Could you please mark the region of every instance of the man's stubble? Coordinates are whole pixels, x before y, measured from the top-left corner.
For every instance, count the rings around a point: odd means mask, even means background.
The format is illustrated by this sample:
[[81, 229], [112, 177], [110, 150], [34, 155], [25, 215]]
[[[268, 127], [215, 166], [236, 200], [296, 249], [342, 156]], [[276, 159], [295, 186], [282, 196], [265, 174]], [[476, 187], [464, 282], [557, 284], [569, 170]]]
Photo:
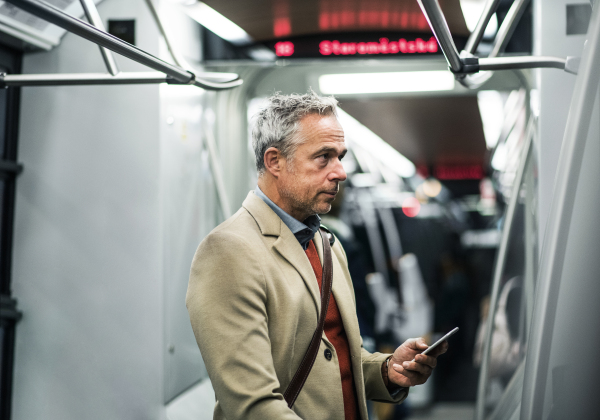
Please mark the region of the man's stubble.
[[327, 203], [326, 208], [320, 208], [318, 200], [318, 194], [313, 197], [307, 197], [303, 196], [301, 186], [304, 184], [299, 176], [294, 170], [293, 162], [288, 160], [288, 166], [287, 170], [291, 176], [288, 178], [292, 179], [296, 179], [301, 182], [292, 182], [282, 186], [279, 192], [280, 196], [288, 201], [294, 211], [309, 215], [305, 217], [309, 217], [311, 215], [328, 213], [331, 209], [331, 204]]

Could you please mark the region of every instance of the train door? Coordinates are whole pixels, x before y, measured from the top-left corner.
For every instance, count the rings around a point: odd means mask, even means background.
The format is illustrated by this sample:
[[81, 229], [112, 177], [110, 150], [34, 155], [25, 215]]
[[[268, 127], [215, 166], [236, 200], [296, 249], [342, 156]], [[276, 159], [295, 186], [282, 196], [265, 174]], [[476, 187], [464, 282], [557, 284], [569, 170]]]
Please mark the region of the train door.
[[[531, 419], [596, 418], [598, 413], [597, 392], [600, 365], [593, 357], [584, 363], [577, 362], [578, 355], [587, 353], [583, 348], [595, 349], [600, 343], [599, 329], [594, 321], [600, 316], [596, 302], [599, 293], [597, 274], [600, 269], [597, 256], [600, 249], [598, 225], [595, 220], [600, 201], [596, 180], [600, 176], [598, 162], [600, 154], [600, 120], [598, 82], [600, 71], [600, 57], [598, 46], [600, 26], [598, 7], [594, 7], [587, 41], [577, 79], [557, 168], [551, 208], [542, 243], [536, 247], [536, 175], [538, 171], [531, 140], [521, 159], [521, 167], [513, 188], [513, 195], [506, 217], [502, 243], [497, 261], [486, 336], [482, 351], [482, 362], [476, 414], [477, 419]], [[530, 130], [530, 138], [535, 143], [536, 130]], [[538, 261], [538, 249], [542, 252]]]
[[[21, 316], [17, 308], [17, 301], [12, 297], [11, 278], [11, 271], [13, 236], [13, 223], [16, 181], [16, 177], [22, 168], [16, 163], [17, 153], [17, 130], [19, 118], [19, 104], [20, 90], [14, 90], [0, 89], [0, 260], [0, 344], [1, 348], [0, 363], [0, 398], [2, 402], [0, 406], [0, 419], [10, 419], [11, 407], [13, 372], [13, 365], [16, 323]], [[7, 73], [20, 73], [22, 53], [0, 45], [0, 72]]]
[[600, 386], [600, 364], [594, 350], [600, 345], [600, 330], [596, 322], [600, 317], [600, 307], [597, 302], [600, 291], [598, 276], [600, 269], [600, 225], [597, 221], [597, 211], [600, 206], [600, 190], [597, 184], [600, 174], [598, 159], [600, 155], [600, 97], [598, 91], [600, 75], [600, 8], [596, 1], [592, 14], [581, 64], [572, 100], [559, 161], [556, 171], [556, 183], [540, 260], [540, 271], [524, 376], [523, 395], [520, 412], [520, 419], [597, 418], [600, 407], [597, 392]]

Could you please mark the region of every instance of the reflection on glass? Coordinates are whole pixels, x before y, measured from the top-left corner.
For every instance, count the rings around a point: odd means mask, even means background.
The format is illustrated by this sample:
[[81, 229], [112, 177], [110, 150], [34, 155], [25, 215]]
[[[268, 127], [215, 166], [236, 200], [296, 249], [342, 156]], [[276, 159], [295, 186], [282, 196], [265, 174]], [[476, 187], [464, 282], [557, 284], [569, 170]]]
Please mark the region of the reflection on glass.
[[485, 348], [487, 318], [492, 304], [495, 308], [489, 357], [487, 361], [488, 373], [485, 384], [485, 417], [496, 418], [497, 411], [501, 410], [508, 394], [515, 396], [516, 388], [522, 389], [522, 375], [527, 343], [528, 329], [531, 319], [537, 268], [537, 224], [536, 211], [537, 169], [534, 147], [530, 146], [524, 171], [519, 187], [515, 210], [509, 231], [505, 259], [497, 262], [503, 265], [498, 296], [495, 302], [490, 302], [489, 297], [481, 302], [481, 321], [478, 331], [474, 359], [475, 365], [481, 365]]

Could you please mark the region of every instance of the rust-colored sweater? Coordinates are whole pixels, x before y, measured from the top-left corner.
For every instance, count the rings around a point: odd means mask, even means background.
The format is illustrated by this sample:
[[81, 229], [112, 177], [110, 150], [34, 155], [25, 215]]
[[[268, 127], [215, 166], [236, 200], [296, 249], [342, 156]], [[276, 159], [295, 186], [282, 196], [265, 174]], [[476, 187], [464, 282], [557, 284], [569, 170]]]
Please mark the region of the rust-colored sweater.
[[[350, 351], [348, 341], [339, 310], [334, 297], [332, 293], [329, 303], [324, 326], [324, 331], [329, 341], [333, 344], [338, 361], [341, 377], [345, 417], [345, 420], [359, 420], [359, 414], [355, 389], [353, 379]], [[311, 240], [306, 252], [317, 279], [320, 290], [322, 287], [322, 275], [323, 269], [314, 242]]]

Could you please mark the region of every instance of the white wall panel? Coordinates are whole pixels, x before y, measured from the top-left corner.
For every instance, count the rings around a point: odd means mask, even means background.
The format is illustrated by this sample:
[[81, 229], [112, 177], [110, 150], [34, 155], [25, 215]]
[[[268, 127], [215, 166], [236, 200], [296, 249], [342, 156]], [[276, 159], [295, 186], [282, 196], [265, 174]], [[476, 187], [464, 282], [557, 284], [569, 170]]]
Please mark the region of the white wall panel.
[[161, 202], [163, 226], [166, 336], [165, 340], [166, 376], [165, 401], [170, 401], [198, 381], [207, 377], [200, 353], [194, 337], [185, 303], [191, 261], [199, 243], [216, 225], [219, 218], [216, 195], [207, 152], [203, 144], [203, 115], [206, 93], [196, 87], [161, 85], [161, 109], [160, 122], [161, 144]]
[[[17, 184], [13, 281], [14, 294], [24, 315], [17, 328], [13, 416], [15, 420], [46, 419], [164, 419], [163, 396], [163, 298], [159, 190], [159, 86], [99, 86], [25, 88], [22, 97], [19, 159], [26, 167]], [[68, 33], [61, 45], [51, 52], [27, 55], [24, 62], [24, 73], [65, 72], [100, 72], [105, 70], [97, 46]], [[106, 0], [98, 7], [102, 18], [136, 18], [137, 45], [155, 55], [158, 50], [158, 33], [142, 0]], [[125, 71], [144, 71], [142, 66], [117, 57], [120, 68]]]
[[[537, 87], [539, 91], [539, 135], [538, 154], [540, 163], [539, 188], [539, 238], [542, 243], [551, 202], [557, 164], [574, 87], [576, 76], [556, 69], [542, 69], [536, 71]], [[563, 57], [572, 56], [581, 56], [585, 35], [566, 35], [567, 19], [566, 12], [568, 4], [581, 4], [586, 2], [579, 0], [535, 0], [533, 5], [534, 9], [534, 55]]]
[[[165, 419], [168, 401], [171, 416], [212, 415], [214, 396], [189, 321], [185, 300], [191, 259], [200, 241], [223, 219], [214, 188], [213, 175], [202, 136], [209, 127], [215, 134], [228, 194], [235, 212], [253, 184], [248, 178], [251, 162], [247, 145], [246, 106], [247, 85], [241, 90], [217, 94], [186, 86], [150, 85], [140, 86], [39, 87], [23, 89], [20, 129], [20, 157], [25, 169], [17, 184], [13, 281], [14, 293], [25, 316], [17, 328], [13, 418], [17, 420], [42, 419]], [[59, 47], [50, 52], [26, 55], [23, 73], [102, 72], [105, 67], [96, 45], [68, 33]], [[136, 19], [136, 44], [145, 51], [171, 61], [144, 0], [104, 0], [98, 9], [103, 19]], [[172, 7], [169, 2], [158, 2], [176, 47], [189, 60], [198, 62], [201, 52], [198, 25]], [[121, 71], [147, 71], [144, 67], [116, 55]]]

